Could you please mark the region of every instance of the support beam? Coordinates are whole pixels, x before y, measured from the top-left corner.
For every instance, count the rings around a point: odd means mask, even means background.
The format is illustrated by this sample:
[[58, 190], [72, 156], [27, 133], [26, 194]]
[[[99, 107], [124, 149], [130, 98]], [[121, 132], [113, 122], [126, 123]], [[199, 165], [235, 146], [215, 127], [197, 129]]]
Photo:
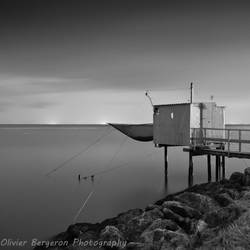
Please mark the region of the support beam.
[[220, 181], [222, 176], [221, 173], [222, 173], [221, 168], [221, 156], [218, 156], [218, 162], [219, 176], [219, 181]]
[[222, 178], [225, 179], [225, 156], [222, 156]]
[[193, 155], [191, 151], [189, 154], [189, 174], [188, 178], [189, 182], [189, 187], [193, 185]]
[[211, 155], [208, 154], [207, 157], [207, 164], [208, 178], [208, 182], [211, 182]]
[[168, 147], [166, 146], [164, 146], [164, 161], [165, 175], [165, 180], [168, 176]]
[[219, 169], [218, 156], [216, 156], [215, 159], [215, 175], [216, 183], [219, 179]]

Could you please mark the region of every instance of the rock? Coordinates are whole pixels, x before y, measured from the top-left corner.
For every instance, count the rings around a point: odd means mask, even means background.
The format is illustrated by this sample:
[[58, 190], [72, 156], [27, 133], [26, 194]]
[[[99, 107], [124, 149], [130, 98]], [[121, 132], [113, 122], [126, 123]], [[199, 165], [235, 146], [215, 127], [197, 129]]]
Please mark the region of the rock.
[[186, 232], [188, 233], [192, 233], [194, 229], [193, 223], [194, 221], [187, 217], [183, 218], [183, 217], [175, 213], [171, 210], [167, 208], [164, 208], [163, 210], [165, 218], [171, 220], [172, 220], [180, 227]]
[[202, 214], [207, 213], [205, 212], [213, 210], [219, 207], [217, 203], [211, 198], [207, 196], [192, 192], [184, 192], [177, 196], [176, 195], [176, 200], [180, 201], [188, 205], [188, 206], [197, 210]]
[[208, 224], [204, 221], [203, 220], [199, 220], [196, 226], [196, 233], [200, 233], [204, 231], [208, 226]]
[[93, 240], [97, 240], [99, 239], [99, 235], [98, 232], [94, 231], [87, 231], [85, 232], [80, 234], [77, 238], [81, 239], [82, 241]]
[[234, 202], [230, 196], [226, 193], [220, 193], [222, 194], [218, 194], [214, 195], [214, 199], [219, 203], [219, 205], [224, 207], [229, 205], [230, 204]]
[[142, 209], [131, 209], [123, 213], [118, 214], [117, 219], [118, 223], [125, 223], [131, 219], [140, 215], [144, 212], [143, 211]]
[[145, 211], [147, 211], [155, 209], [155, 208], [160, 209], [160, 206], [155, 204], [149, 204], [145, 209]]
[[246, 186], [250, 186], [250, 167], [249, 167], [245, 169], [244, 172], [244, 185]]
[[164, 234], [165, 240], [164, 240], [160, 249], [162, 250], [173, 249], [191, 249], [190, 246], [190, 242], [189, 237], [185, 234], [178, 232], [174, 232], [167, 230]]
[[73, 238], [71, 239], [78, 238], [82, 231], [81, 232], [80, 226], [79, 226], [76, 224], [72, 225], [70, 225], [67, 230], [67, 232], [70, 236], [71, 237]]
[[241, 198], [243, 200], [250, 200], [250, 191], [244, 191]]
[[164, 218], [171, 220], [172, 220], [178, 224], [183, 222], [184, 220], [185, 219], [181, 216], [177, 214], [168, 208], [163, 208]]
[[159, 243], [163, 241], [164, 239], [164, 235], [166, 231], [166, 229], [162, 229], [159, 228], [155, 229], [151, 231], [146, 231], [141, 234], [140, 239], [141, 242], [146, 243], [153, 244], [151, 243], [157, 242]]
[[238, 218], [242, 213], [243, 212], [241, 208], [238, 206], [234, 204], [230, 204], [229, 206], [225, 207], [212, 211], [207, 214], [206, 215], [204, 220], [208, 225], [209, 227], [224, 226], [230, 223], [234, 220]]
[[235, 183], [239, 183], [237, 184], [243, 185], [244, 181], [244, 174], [243, 174], [239, 172], [235, 172], [231, 174], [230, 179], [229, 177], [230, 182]]
[[182, 203], [177, 201], [165, 201], [162, 205], [162, 207], [167, 208], [171, 210], [175, 213], [178, 214], [183, 217], [186, 217], [199, 219], [201, 217], [201, 213], [197, 210], [188, 206], [188, 205]]
[[152, 210], [150, 210], [145, 212], [139, 216], [133, 218], [127, 222], [125, 227], [124, 230], [126, 237], [131, 241], [136, 241], [137, 237], [149, 226], [157, 219], [165, 217], [164, 216], [160, 209], [156, 208]]
[[144, 212], [143, 217], [146, 218], [150, 218], [154, 220], [154, 219], [163, 218], [164, 216], [163, 212], [159, 209], [161, 208], [154, 208], [154, 209]]
[[136, 242], [130, 242], [126, 245], [126, 249], [133, 250], [152, 250], [152, 245], [146, 243]]
[[159, 219], [161, 218], [157, 219], [145, 230], [150, 231], [151, 231], [158, 228], [163, 229], [167, 229], [172, 231], [176, 231], [176, 230], [180, 229], [178, 225], [174, 222], [170, 220], [166, 219]]
[[228, 194], [233, 200], [238, 199], [240, 198], [240, 194], [237, 190], [233, 189], [224, 188], [223, 192]]
[[104, 241], [115, 241], [124, 240], [124, 238], [122, 234], [119, 230], [119, 229], [114, 226], [107, 226], [101, 231], [100, 235], [100, 239]]

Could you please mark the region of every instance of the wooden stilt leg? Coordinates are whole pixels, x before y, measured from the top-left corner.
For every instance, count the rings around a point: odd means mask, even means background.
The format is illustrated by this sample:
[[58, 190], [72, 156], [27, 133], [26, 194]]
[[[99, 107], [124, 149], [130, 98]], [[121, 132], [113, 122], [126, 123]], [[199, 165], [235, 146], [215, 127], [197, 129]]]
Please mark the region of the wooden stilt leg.
[[207, 157], [207, 164], [208, 178], [208, 182], [211, 182], [211, 155], [208, 154]]
[[188, 175], [189, 182], [189, 186], [192, 186], [193, 184], [193, 155], [191, 151], [189, 154], [189, 177]]

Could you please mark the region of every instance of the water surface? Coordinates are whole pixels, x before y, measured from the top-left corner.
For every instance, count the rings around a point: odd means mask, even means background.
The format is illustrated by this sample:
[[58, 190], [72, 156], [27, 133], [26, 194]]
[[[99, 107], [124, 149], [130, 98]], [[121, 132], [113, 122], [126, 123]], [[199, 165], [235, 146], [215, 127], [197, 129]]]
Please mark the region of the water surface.
[[[144, 207], [148, 204], [152, 203], [168, 194], [184, 189], [188, 184], [188, 154], [183, 152], [181, 148], [169, 148], [169, 169], [168, 184], [165, 183], [163, 158], [163, 149], [154, 148], [153, 142], [137, 142], [127, 138], [119, 132], [108, 126], [84, 126], [72, 127], [68, 126], [38, 127], [22, 127], [0, 128], [0, 158], [1, 164], [0, 187], [1, 206], [0, 221], [0, 237], [27, 239], [35, 238], [44, 239], [66, 229], [69, 224], [73, 223], [74, 218], [88, 195], [94, 188], [94, 192], [87, 204], [77, 219], [77, 222], [97, 222], [131, 208]], [[206, 159], [203, 155], [194, 158], [194, 183], [207, 182]], [[231, 159], [226, 161], [227, 177], [235, 170], [241, 171], [250, 164], [248, 160]], [[49, 176], [45, 175], [73, 156], [89, 148], [86, 152], [80, 154]], [[93, 181], [89, 178], [78, 183], [78, 175], [87, 176], [97, 173]], [[97, 139], [104, 135], [103, 139], [90, 148]]]

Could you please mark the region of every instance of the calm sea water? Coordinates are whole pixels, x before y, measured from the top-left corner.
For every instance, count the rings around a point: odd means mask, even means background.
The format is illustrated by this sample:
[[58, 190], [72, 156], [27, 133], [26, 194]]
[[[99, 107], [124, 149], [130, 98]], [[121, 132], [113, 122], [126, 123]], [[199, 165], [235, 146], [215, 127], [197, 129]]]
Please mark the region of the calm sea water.
[[[94, 189], [94, 193], [78, 217], [76, 222], [97, 222], [131, 208], [144, 207], [148, 204], [152, 203], [168, 194], [184, 189], [188, 184], [188, 155], [182, 151], [182, 148], [169, 148], [169, 170], [168, 183], [165, 184], [163, 158], [163, 150], [155, 148], [152, 142], [137, 142], [127, 138], [119, 132], [110, 127], [106, 126], [56, 127], [51, 128], [37, 127], [22, 127], [0, 128], [0, 162], [1, 166], [0, 183], [1, 210], [0, 215], [0, 237], [27, 239], [35, 238], [44, 239], [65, 230], [69, 224], [73, 223], [74, 218], [90, 192]], [[206, 171], [206, 158], [201, 156], [194, 159], [194, 183], [206, 182], [207, 178]], [[227, 177], [234, 171], [241, 171], [250, 164], [248, 160], [231, 159], [226, 161]], [[85, 150], [88, 146], [88, 151], [79, 155], [50, 175], [46, 176], [48, 172], [78, 153]], [[94, 181], [89, 179], [78, 182], [78, 173], [82, 176], [91, 175], [95, 173], [101, 173], [95, 176]], [[107, 135], [93, 146], [89, 147], [94, 142], [103, 134]]]

